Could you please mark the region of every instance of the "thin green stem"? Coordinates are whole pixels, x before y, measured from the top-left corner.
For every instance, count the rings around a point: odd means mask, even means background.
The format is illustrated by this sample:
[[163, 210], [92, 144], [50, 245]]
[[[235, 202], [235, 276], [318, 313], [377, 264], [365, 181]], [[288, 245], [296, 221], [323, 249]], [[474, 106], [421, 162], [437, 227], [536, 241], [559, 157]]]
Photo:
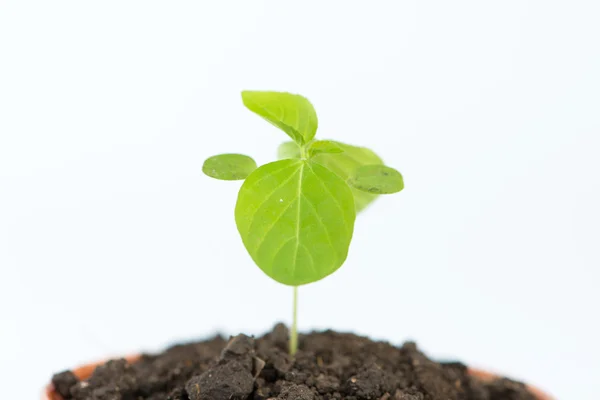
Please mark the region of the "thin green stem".
[[293, 319], [291, 328], [290, 337], [289, 347], [290, 355], [294, 356], [297, 350], [298, 346], [298, 341], [297, 320], [298, 298], [298, 288], [296, 285], [293, 289]]
[[309, 151], [308, 151], [311, 142], [308, 143], [302, 146], [300, 146], [300, 157], [303, 161], [304, 160], [308, 159]]

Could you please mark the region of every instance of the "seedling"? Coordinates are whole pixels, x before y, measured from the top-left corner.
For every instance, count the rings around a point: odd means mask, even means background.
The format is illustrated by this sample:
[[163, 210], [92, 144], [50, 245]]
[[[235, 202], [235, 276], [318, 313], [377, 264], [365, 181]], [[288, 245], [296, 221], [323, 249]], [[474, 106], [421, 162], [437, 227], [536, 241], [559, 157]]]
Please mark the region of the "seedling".
[[235, 209], [235, 221], [245, 247], [257, 266], [267, 275], [278, 282], [294, 287], [293, 320], [290, 335], [290, 354], [295, 354], [297, 347], [297, 298], [298, 286], [321, 280], [341, 267], [346, 259], [353, 234], [356, 215], [379, 195], [399, 192], [404, 186], [402, 175], [393, 168], [385, 166], [380, 158], [371, 150], [334, 141], [314, 139], [318, 125], [317, 115], [311, 103], [300, 95], [277, 92], [244, 91], [241, 98], [246, 107], [286, 133], [293, 140], [280, 145], [278, 153], [280, 160], [257, 167], [256, 162], [249, 156], [238, 154], [223, 154], [210, 157], [204, 162], [203, 171], [208, 176], [223, 180], [244, 180], [239, 192]]

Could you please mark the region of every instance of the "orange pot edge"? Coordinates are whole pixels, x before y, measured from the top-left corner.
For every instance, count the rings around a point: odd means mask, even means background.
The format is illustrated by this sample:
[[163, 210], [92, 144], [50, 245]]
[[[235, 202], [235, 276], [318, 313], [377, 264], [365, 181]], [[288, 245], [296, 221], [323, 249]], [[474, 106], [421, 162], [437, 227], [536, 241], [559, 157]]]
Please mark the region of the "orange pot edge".
[[[96, 367], [104, 363], [104, 361], [93, 363], [81, 366], [77, 368], [72, 372], [81, 380], [88, 379], [91, 375]], [[494, 379], [498, 375], [482, 370], [470, 368], [468, 370], [469, 374], [482, 380], [489, 380]], [[57, 393], [55, 391], [51, 383], [45, 389], [40, 400], [63, 400], [61, 396]], [[553, 400], [553, 398], [547, 394], [536, 388], [528, 385], [528, 390], [536, 396], [538, 400]], [[131, 363], [136, 361], [141, 357], [138, 355], [134, 355], [132, 356], [126, 357], [127, 361]]]

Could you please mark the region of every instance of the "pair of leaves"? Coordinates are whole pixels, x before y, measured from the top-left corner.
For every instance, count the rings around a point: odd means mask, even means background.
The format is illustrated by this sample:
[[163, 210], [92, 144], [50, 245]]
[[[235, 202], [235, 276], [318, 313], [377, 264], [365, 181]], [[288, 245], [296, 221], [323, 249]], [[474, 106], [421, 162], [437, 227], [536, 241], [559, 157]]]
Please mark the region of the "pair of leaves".
[[318, 125], [318, 120], [313, 107], [304, 97], [287, 93], [267, 92], [242, 92], [243, 103], [251, 110], [287, 133], [294, 141], [282, 144], [279, 149], [280, 160], [257, 168], [253, 158], [239, 154], [223, 154], [206, 159], [202, 172], [212, 177], [224, 180], [246, 179], [239, 192], [235, 212], [236, 225], [246, 248], [257, 265], [269, 276], [279, 282], [295, 286], [317, 281], [337, 270], [346, 259], [352, 236], [356, 214], [380, 194], [397, 192], [403, 188], [402, 176], [396, 171], [384, 166], [378, 155], [367, 149], [327, 140], [313, 141]]
[[[313, 106], [305, 97], [294, 94], [278, 92], [242, 91], [242, 101], [246, 107], [283, 131], [294, 140], [292, 143], [298, 151], [298, 156], [292, 158], [300, 158], [300, 147], [312, 141], [318, 128], [318, 119]], [[251, 157], [240, 154], [222, 154], [208, 158], [203, 165], [203, 172], [210, 177], [223, 180], [237, 180], [244, 179], [257, 167], [255, 162]], [[311, 155], [331, 151], [336, 151], [336, 146], [327, 141], [311, 143]]]
[[[382, 164], [380, 159], [371, 150], [331, 141], [317, 141], [309, 149], [310, 158], [317, 156], [316, 161], [327, 167], [343, 179], [347, 180], [354, 194], [357, 211], [360, 211], [376, 198], [377, 194], [390, 194], [402, 190], [404, 186], [402, 176], [397, 171]], [[257, 168], [256, 162], [250, 157], [240, 154], [222, 154], [208, 158], [205, 162], [202, 169], [205, 174], [211, 177], [222, 180], [243, 180]], [[286, 142], [280, 146], [279, 152], [280, 158], [300, 158], [300, 149], [294, 142]]]

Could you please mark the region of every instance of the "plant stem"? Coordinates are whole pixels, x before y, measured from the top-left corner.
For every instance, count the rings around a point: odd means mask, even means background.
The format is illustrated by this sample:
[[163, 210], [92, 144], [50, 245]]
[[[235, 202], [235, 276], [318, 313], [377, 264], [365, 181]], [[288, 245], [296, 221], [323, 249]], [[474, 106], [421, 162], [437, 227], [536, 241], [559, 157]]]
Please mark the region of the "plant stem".
[[299, 157], [303, 160], [306, 160], [308, 157], [308, 149], [309, 145], [307, 144], [303, 146], [300, 146], [300, 152], [301, 156]]
[[290, 337], [289, 347], [290, 355], [294, 356], [297, 350], [298, 346], [298, 342], [297, 319], [298, 297], [298, 288], [296, 285], [293, 289], [293, 320], [291, 328]]

